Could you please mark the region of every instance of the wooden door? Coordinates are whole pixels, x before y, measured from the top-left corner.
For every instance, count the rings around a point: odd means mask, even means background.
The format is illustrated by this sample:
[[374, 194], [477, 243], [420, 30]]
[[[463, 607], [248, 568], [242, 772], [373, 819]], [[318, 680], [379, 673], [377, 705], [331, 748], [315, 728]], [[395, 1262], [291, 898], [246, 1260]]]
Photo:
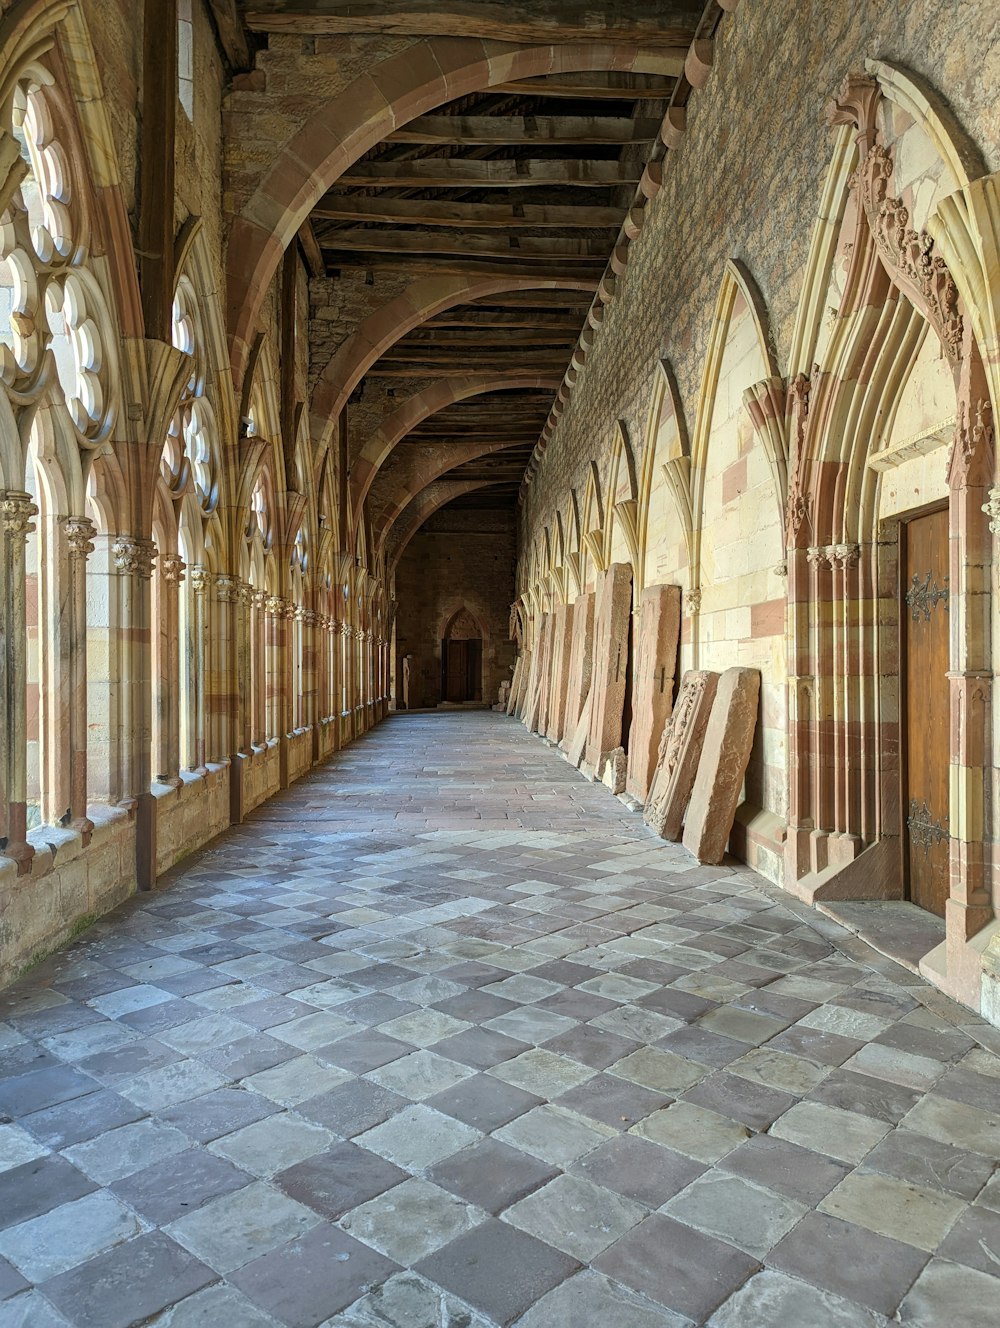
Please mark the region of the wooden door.
[[465, 640], [450, 640], [447, 644], [446, 700], [452, 702], [465, 702], [468, 696], [469, 642]]
[[903, 865], [911, 901], [943, 917], [949, 888], [949, 761], [950, 751], [949, 654], [949, 564], [948, 511], [944, 509], [913, 519], [905, 527], [901, 616], [901, 636], [904, 688], [905, 758], [903, 764]]

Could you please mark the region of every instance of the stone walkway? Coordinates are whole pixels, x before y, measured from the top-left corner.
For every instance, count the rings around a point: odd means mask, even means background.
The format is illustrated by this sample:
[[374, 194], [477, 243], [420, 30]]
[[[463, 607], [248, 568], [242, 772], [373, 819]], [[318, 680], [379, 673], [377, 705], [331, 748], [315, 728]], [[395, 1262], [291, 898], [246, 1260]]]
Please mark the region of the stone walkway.
[[825, 918], [796, 904], [743, 868], [697, 868], [681, 849], [659, 843], [606, 789], [591, 785], [517, 723], [491, 713], [394, 718], [184, 865], [161, 892], [132, 901], [0, 998], [0, 1328], [121, 1328], [138, 1323], [174, 1328], [446, 1328], [683, 1328], [869, 1328], [897, 1321], [922, 1328], [987, 1328], [1000, 1320], [1000, 1042], [996, 1032]]

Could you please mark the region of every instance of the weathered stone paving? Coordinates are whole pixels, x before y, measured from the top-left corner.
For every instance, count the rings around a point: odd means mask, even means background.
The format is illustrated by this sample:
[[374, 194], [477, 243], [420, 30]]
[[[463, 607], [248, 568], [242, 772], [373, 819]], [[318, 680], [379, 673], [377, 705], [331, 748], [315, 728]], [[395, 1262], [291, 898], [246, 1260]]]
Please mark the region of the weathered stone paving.
[[828, 920], [799, 906], [742, 867], [698, 868], [681, 848], [657, 841], [636, 816], [505, 716], [468, 714], [394, 718], [177, 870], [167, 889], [130, 902], [0, 998], [0, 1328], [342, 1326], [346, 1328], [684, 1328], [869, 1328], [897, 1321], [922, 1328], [984, 1328], [997, 1322], [1000, 1290], [1000, 1044], [995, 1031]]

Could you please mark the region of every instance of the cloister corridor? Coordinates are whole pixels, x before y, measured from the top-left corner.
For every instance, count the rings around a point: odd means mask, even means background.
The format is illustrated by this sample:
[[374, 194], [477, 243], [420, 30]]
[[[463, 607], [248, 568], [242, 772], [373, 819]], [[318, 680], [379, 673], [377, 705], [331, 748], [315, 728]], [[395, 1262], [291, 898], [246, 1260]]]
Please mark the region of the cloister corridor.
[[655, 839], [636, 815], [513, 720], [491, 712], [393, 716], [31, 971], [0, 997], [0, 1317], [1, 1328], [195, 1328], [341, 1328], [689, 1328], [867, 1328], [899, 1322], [924, 1328], [982, 1328], [995, 1322], [1000, 1213], [1000, 1036], [963, 1007], [741, 866], [697, 867], [681, 847]]

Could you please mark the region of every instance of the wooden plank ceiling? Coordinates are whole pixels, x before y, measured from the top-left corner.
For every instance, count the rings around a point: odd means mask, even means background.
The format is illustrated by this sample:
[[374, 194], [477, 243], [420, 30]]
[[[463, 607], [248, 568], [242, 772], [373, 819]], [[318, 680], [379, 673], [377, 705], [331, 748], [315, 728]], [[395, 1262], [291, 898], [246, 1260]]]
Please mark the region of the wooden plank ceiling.
[[452, 405], [420, 424], [407, 438], [414, 443], [503, 442], [505, 449], [447, 472], [447, 480], [481, 480], [484, 487], [455, 500], [455, 505], [513, 505], [529, 459], [552, 404], [552, 391], [516, 389], [517, 377], [544, 374], [558, 378], [565, 372], [683, 66], [687, 49], [698, 33], [706, 0], [393, 0], [235, 0], [252, 41], [266, 40], [267, 34], [426, 36], [460, 36], [526, 43], [594, 40], [641, 43], [657, 72], [562, 74], [520, 80], [447, 103], [397, 129], [359, 160], [317, 204], [305, 229], [305, 243], [328, 274], [353, 271], [402, 274], [411, 279], [436, 274], [566, 280], [585, 285], [583, 290], [539, 289], [485, 299], [448, 310], [397, 341], [370, 370], [371, 377], [428, 381], [461, 374], [496, 374], [510, 379], [513, 387]]

